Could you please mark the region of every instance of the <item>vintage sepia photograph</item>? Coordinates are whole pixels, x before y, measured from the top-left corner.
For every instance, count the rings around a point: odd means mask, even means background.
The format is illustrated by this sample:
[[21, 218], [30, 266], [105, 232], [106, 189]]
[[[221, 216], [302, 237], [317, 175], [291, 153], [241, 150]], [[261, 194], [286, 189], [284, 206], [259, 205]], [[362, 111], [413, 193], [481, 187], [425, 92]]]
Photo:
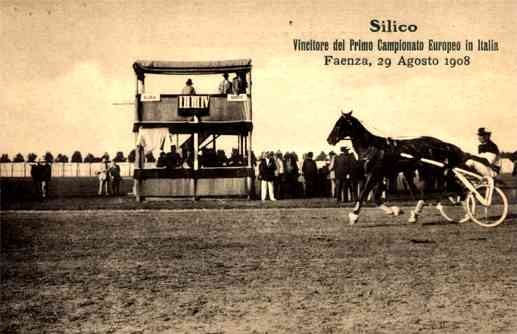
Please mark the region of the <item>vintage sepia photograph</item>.
[[186, 333], [216, 334], [251, 333], [515, 333], [517, 329], [517, 93], [517, 2], [508, 0], [399, 0], [369, 1], [349, 0], [131, 1], [125, 0], [59, 1], [0, 0], [1, 83], [0, 102], [0, 333]]

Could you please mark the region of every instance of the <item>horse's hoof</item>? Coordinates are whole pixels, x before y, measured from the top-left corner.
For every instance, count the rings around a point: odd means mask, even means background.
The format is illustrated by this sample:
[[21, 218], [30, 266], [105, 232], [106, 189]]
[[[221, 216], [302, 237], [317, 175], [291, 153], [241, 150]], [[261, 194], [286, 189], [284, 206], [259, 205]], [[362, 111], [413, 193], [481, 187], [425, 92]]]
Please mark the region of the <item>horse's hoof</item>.
[[408, 220], [408, 223], [417, 223], [417, 214], [416, 216], [415, 211], [412, 210], [410, 214], [410, 216]]
[[419, 200], [417, 203], [415, 210], [416, 213], [420, 213], [423, 210], [425, 203], [423, 200]]
[[400, 207], [396, 206], [391, 206], [390, 208], [392, 212], [393, 215], [396, 216], [400, 215], [401, 214], [401, 210]]
[[386, 205], [383, 204], [378, 207], [382, 210], [383, 210], [384, 213], [388, 215], [394, 214], [394, 213], [391, 207], [386, 206]]
[[359, 215], [352, 212], [351, 211], [348, 215], [349, 221], [349, 225], [354, 225], [357, 221], [359, 217]]

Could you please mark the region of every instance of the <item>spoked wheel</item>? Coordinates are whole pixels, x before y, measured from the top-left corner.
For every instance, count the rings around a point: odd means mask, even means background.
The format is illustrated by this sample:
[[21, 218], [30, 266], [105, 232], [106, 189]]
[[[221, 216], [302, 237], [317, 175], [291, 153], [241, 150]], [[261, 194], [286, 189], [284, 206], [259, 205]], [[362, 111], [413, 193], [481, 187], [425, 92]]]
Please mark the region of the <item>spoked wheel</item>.
[[436, 207], [444, 218], [449, 222], [462, 223], [467, 222], [470, 218], [470, 217], [465, 206], [462, 202], [454, 203], [441, 203], [441, 202], [436, 205]]
[[[502, 223], [508, 215], [508, 201], [506, 196], [500, 188], [494, 187], [492, 195], [492, 200], [487, 207], [479, 202], [473, 192], [470, 192], [467, 198], [467, 211], [471, 219], [476, 223], [484, 227], [494, 227]], [[482, 184], [476, 187], [477, 192], [483, 196], [485, 196], [490, 189], [488, 185]]]

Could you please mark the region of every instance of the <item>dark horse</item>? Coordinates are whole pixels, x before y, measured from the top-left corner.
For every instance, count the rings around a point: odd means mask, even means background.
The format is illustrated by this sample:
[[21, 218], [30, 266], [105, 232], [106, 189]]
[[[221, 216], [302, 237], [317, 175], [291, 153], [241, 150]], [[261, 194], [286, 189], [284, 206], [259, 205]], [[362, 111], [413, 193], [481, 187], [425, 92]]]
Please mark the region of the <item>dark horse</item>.
[[[420, 137], [412, 139], [398, 140], [376, 136], [371, 133], [350, 113], [345, 113], [339, 118], [327, 139], [329, 144], [334, 145], [343, 139], [350, 138], [354, 149], [358, 156], [364, 163], [364, 168], [366, 175], [366, 181], [360, 193], [359, 198], [353, 210], [349, 215], [350, 224], [356, 223], [362, 204], [372, 189], [377, 188], [384, 178], [399, 172], [406, 172], [410, 170], [430, 168], [436, 167], [424, 166], [417, 159], [424, 158], [444, 162], [449, 166], [457, 166], [463, 164], [468, 157], [460, 148], [432, 137]], [[374, 195], [375, 203], [387, 213], [396, 215], [401, 211], [396, 207], [389, 207], [382, 203], [380, 196], [375, 195], [378, 190], [374, 190]], [[412, 213], [411, 222], [416, 222], [416, 217], [423, 207], [423, 202], [421, 199]], [[409, 154], [416, 158], [410, 160], [402, 157], [401, 153]]]

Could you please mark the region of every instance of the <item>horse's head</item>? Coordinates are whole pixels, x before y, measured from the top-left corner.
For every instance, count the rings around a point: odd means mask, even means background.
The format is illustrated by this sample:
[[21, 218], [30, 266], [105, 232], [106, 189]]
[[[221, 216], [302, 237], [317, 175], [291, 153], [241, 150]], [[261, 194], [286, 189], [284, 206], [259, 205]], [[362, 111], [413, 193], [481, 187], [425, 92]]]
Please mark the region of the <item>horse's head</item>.
[[333, 128], [327, 139], [327, 141], [330, 145], [334, 145], [341, 140], [353, 136], [357, 128], [358, 120], [352, 116], [352, 111], [346, 113], [342, 112], [342, 116], [338, 119]]

